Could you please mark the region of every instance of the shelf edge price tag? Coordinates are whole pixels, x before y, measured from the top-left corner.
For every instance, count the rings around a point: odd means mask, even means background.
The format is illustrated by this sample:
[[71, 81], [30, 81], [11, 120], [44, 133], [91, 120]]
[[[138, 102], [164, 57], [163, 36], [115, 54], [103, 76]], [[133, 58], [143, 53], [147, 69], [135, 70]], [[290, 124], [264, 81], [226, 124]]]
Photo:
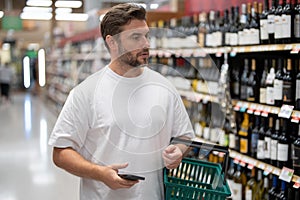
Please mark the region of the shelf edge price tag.
[[289, 119], [291, 116], [294, 106], [288, 105], [282, 105], [282, 106], [278, 115], [280, 117]]
[[279, 179], [282, 180], [287, 181], [285, 182], [290, 182], [292, 179], [294, 171], [293, 169], [290, 169], [286, 167], [283, 167], [280, 174]]
[[300, 177], [298, 177], [295, 181], [294, 185], [292, 186], [297, 189], [300, 188]]
[[264, 175], [266, 176], [271, 173], [272, 173], [274, 168], [272, 167], [274, 166], [268, 165], [267, 165], [264, 171]]

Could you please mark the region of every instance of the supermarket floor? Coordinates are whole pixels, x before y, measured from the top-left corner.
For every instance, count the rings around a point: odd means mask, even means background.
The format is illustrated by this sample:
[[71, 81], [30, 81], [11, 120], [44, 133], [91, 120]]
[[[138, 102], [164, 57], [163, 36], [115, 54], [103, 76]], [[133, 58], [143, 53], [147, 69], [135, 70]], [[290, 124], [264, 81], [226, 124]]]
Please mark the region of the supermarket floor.
[[56, 115], [50, 111], [41, 98], [29, 94], [31, 93], [17, 93], [12, 95], [13, 102], [9, 104], [0, 103], [0, 200], [79, 200], [78, 195], [79, 179], [56, 167], [53, 163], [51, 157], [52, 151], [51, 147], [47, 144], [49, 136], [56, 120]]

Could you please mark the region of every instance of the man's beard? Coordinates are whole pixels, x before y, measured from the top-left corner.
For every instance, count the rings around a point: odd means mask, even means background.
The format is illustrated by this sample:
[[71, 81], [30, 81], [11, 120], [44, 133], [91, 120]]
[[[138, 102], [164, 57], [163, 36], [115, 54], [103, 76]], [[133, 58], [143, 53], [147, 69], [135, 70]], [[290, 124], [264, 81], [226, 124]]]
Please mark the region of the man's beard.
[[149, 55], [149, 49], [146, 48], [139, 52], [135, 55], [130, 51], [125, 50], [123, 47], [119, 47], [119, 52], [121, 52], [121, 54], [118, 59], [120, 61], [125, 64], [129, 65], [133, 67], [137, 67], [142, 66], [148, 63], [148, 58], [144, 58], [141, 60], [138, 59], [138, 57], [145, 53], [148, 53]]

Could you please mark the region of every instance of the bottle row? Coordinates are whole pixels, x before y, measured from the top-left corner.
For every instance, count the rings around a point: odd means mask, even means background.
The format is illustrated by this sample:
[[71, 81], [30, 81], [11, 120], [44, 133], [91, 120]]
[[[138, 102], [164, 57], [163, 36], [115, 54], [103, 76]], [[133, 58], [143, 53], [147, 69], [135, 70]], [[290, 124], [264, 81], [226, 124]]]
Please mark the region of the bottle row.
[[203, 12], [190, 16], [186, 16], [179, 19], [172, 19], [168, 21], [162, 21], [154, 22], [149, 26], [157, 28], [150, 32], [150, 45], [152, 49], [165, 48], [177, 48], [204, 47], [236, 46], [241, 45], [270, 44], [284, 44], [300, 41], [300, 3], [296, 0], [265, 0], [264, 5], [255, 1], [252, 3], [243, 4], [220, 11], [212, 10], [208, 12]]
[[278, 115], [270, 114], [266, 117], [263, 116], [251, 115], [247, 113], [237, 112], [233, 111], [232, 115], [235, 116], [232, 123], [224, 114], [219, 104], [218, 103], [202, 101], [201, 103], [193, 102], [184, 100], [187, 111], [194, 126], [195, 133], [198, 138], [202, 138], [203, 140], [224, 146], [226, 146], [235, 151], [253, 158], [264, 162], [280, 169], [287, 167], [295, 170], [295, 175], [300, 175], [300, 131], [299, 124], [293, 123], [287, 119], [278, 117]]

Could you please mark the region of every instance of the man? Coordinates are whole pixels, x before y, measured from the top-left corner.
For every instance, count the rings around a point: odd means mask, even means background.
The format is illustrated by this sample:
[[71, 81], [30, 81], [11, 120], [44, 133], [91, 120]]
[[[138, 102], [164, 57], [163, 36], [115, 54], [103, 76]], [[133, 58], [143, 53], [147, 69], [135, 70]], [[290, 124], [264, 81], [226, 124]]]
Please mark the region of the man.
[[[148, 27], [145, 20], [145, 9], [135, 4], [120, 4], [108, 11], [101, 23], [101, 33], [111, 56], [111, 62], [101, 70], [92, 75], [71, 91], [53, 130], [49, 143], [54, 146], [53, 153], [53, 159], [56, 165], [81, 178], [80, 200], [90, 200], [94, 199], [115, 200], [119, 199], [130, 200], [140, 200], [144, 199], [159, 200], [164, 198], [162, 170], [164, 166], [171, 169], [178, 166], [187, 147], [183, 145], [169, 145], [171, 137], [193, 138], [194, 134], [187, 114], [180, 97], [173, 86], [159, 74], [146, 67], [149, 55]], [[145, 177], [144, 181], [133, 181], [122, 178], [117, 174], [126, 173], [138, 175]]]

